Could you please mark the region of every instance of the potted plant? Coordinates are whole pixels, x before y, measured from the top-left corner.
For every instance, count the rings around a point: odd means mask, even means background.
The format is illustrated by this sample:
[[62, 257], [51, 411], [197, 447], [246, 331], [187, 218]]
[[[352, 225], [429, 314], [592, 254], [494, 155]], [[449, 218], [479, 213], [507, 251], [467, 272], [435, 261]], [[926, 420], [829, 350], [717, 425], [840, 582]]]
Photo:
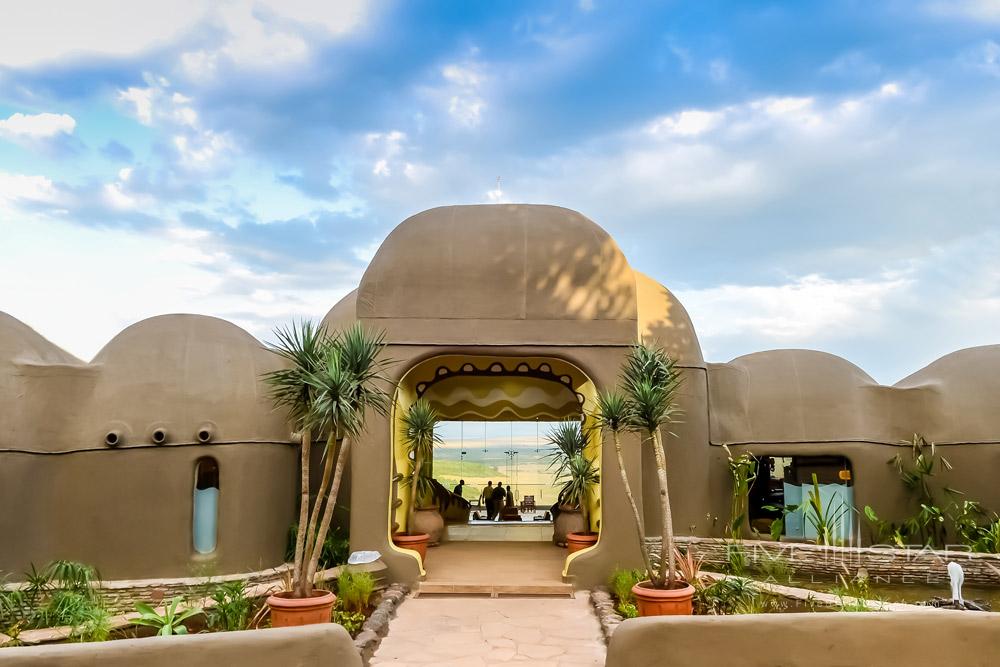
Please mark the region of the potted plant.
[[[632, 589], [640, 615], [690, 615], [693, 611], [694, 586], [677, 574], [676, 553], [667, 476], [666, 458], [661, 427], [674, 421], [679, 412], [674, 400], [680, 385], [680, 376], [674, 362], [661, 348], [643, 343], [636, 343], [628, 353], [622, 372], [623, 393], [606, 393], [599, 401], [598, 423], [615, 436], [619, 468], [625, 482], [625, 490], [632, 507], [647, 578]], [[645, 545], [645, 530], [629, 485], [620, 452], [620, 433], [625, 430], [638, 432], [643, 441], [653, 446], [661, 506], [661, 546], [656, 567]]]
[[426, 399], [419, 399], [409, 407], [403, 417], [404, 437], [412, 467], [410, 472], [403, 480], [410, 490], [406, 506], [407, 532], [394, 534], [393, 541], [397, 546], [418, 551], [422, 561], [426, 558], [426, 549], [434, 533], [439, 541], [444, 525], [443, 519], [434, 501], [435, 493], [427, 464], [432, 460], [434, 444], [441, 442], [441, 437], [434, 431], [440, 416]]
[[[389, 401], [384, 370], [388, 362], [380, 358], [385, 347], [384, 334], [368, 332], [357, 324], [344, 331], [331, 334], [308, 321], [275, 331], [277, 342], [267, 348], [285, 361], [285, 366], [263, 376], [276, 406], [287, 409], [294, 428], [302, 434], [301, 453], [301, 500], [292, 570], [287, 590], [267, 598], [273, 627], [330, 622], [335, 597], [332, 592], [314, 588], [319, 561], [331, 523], [352, 440], [363, 431], [367, 411], [372, 410], [383, 416], [388, 414]], [[310, 453], [313, 433], [326, 434], [323, 471], [317, 494], [310, 507]]]
[[[557, 546], [568, 546], [567, 538], [570, 533], [584, 534], [589, 532], [588, 518], [585, 513], [586, 502], [581, 503], [581, 497], [572, 483], [571, 466], [575, 460], [575, 470], [578, 475], [587, 476], [586, 464], [577, 459], [586, 459], [584, 452], [587, 444], [579, 422], [568, 421], [557, 424], [547, 435], [547, 443], [555, 449], [546, 456], [549, 470], [553, 470], [556, 480], [564, 484], [559, 493], [554, 514], [553, 541]], [[591, 472], [596, 473], [591, 461]], [[586, 499], [585, 493], [582, 498]]]

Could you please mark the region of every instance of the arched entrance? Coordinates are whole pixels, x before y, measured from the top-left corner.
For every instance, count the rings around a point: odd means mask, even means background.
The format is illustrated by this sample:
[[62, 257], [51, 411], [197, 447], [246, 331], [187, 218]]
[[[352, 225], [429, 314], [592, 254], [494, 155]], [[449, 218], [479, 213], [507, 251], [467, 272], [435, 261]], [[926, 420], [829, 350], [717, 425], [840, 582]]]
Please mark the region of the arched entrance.
[[[410, 472], [411, 462], [406, 453], [402, 415], [417, 399], [426, 399], [446, 422], [468, 426], [471, 446], [476, 431], [488, 431], [490, 425], [512, 422], [535, 424], [578, 419], [587, 440], [585, 455], [601, 468], [601, 436], [588, 422], [595, 395], [595, 385], [580, 368], [562, 359], [550, 357], [453, 355], [434, 356], [421, 362], [404, 374], [397, 387], [391, 420], [393, 436], [390, 496], [387, 532], [406, 530], [406, 510], [410, 488], [399, 482]], [[513, 478], [513, 513], [497, 517], [498, 521], [486, 521], [483, 507], [454, 508], [444, 513], [448, 520], [440, 547], [430, 549], [426, 563], [420, 563], [428, 584], [439, 583], [451, 590], [489, 584], [495, 592], [544, 592], [545, 584], [561, 586], [569, 561], [566, 550], [551, 544], [551, 519], [546, 523], [545, 514], [555, 497], [545, 497], [545, 492], [528, 494], [520, 491], [520, 479]], [[588, 501], [590, 530], [600, 531], [602, 517], [600, 483], [591, 490]], [[510, 470], [495, 466], [496, 478], [511, 481]], [[538, 495], [533, 512], [526, 495]], [[502, 453], [511, 458], [516, 449], [512, 446]], [[415, 551], [399, 550], [417, 559]]]

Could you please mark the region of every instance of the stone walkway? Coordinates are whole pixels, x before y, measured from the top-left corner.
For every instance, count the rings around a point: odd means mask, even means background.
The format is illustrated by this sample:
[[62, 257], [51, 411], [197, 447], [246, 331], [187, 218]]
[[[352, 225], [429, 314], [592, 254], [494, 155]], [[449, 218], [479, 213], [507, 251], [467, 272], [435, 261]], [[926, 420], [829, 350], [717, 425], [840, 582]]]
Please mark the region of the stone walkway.
[[389, 633], [375, 654], [371, 665], [434, 665], [453, 667], [483, 667], [497, 663], [543, 666], [599, 666], [605, 663], [605, 650], [598, 622], [592, 611], [586, 592], [578, 592], [575, 598], [537, 598], [517, 597], [493, 599], [474, 597], [445, 597], [431, 596], [409, 599], [399, 607], [398, 616], [390, 622]]

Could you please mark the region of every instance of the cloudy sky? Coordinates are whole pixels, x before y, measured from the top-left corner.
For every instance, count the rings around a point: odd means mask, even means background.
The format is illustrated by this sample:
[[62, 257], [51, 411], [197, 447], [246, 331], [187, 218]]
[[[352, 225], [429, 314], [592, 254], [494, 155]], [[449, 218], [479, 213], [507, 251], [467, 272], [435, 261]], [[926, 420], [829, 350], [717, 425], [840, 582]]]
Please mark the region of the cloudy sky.
[[171, 2], [37, 0], [2, 3], [0, 26], [0, 307], [83, 359], [89, 359], [123, 326], [163, 311], [221, 315], [260, 336], [294, 316], [319, 317], [357, 282], [378, 243], [406, 215], [440, 204], [503, 201], [553, 203], [580, 210], [610, 231], [635, 267], [673, 288], [692, 314], [708, 359], [719, 362], [762, 348], [809, 347], [841, 354], [890, 384], [952, 349], [1000, 342], [1000, 0], [636, 3], [627, 11], [608, 1], [452, 3], [369, 0], [175, 0]]

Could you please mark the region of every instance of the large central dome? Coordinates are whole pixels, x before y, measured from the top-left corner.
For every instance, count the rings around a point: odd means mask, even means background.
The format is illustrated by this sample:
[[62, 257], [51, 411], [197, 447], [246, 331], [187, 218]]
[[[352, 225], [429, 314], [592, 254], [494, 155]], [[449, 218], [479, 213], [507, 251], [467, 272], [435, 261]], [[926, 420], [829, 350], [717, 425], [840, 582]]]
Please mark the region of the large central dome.
[[537, 205], [480, 205], [440, 207], [419, 213], [402, 222], [383, 243], [360, 282], [356, 313], [359, 318], [459, 320], [631, 321], [633, 333], [636, 316], [635, 279], [626, 259], [608, 233], [583, 215], [561, 207]]

